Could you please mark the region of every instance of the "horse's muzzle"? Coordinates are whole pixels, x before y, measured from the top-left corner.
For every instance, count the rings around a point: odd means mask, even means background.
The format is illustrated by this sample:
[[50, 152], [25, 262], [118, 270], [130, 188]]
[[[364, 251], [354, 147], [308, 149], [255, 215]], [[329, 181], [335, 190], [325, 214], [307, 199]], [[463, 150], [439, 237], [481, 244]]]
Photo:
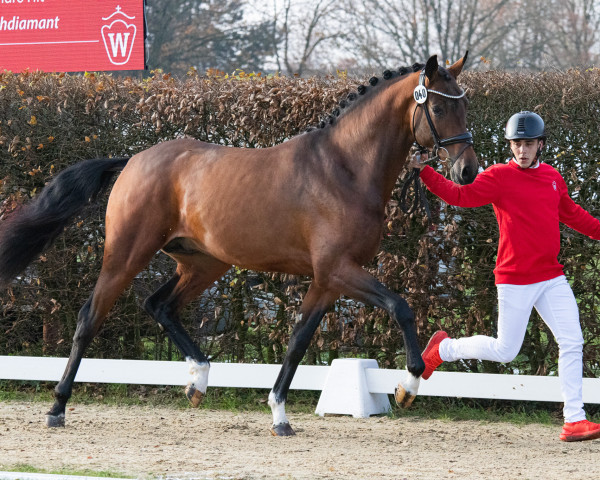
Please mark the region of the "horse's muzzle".
[[458, 184], [463, 185], [469, 184], [473, 182], [478, 174], [478, 170], [471, 165], [463, 165], [463, 162], [458, 161], [451, 170], [450, 174], [452, 181]]

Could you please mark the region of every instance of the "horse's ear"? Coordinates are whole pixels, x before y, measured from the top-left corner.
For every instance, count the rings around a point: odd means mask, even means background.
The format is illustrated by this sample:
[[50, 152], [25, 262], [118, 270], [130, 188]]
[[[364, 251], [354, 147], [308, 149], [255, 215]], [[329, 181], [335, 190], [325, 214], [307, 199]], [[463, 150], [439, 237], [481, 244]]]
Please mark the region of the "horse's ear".
[[468, 51], [466, 51], [465, 55], [459, 60], [452, 65], [453, 66], [448, 67], [448, 70], [452, 76], [456, 79], [461, 72], [466, 62], [468, 55]]
[[427, 78], [431, 81], [432, 81], [434, 74], [436, 74], [438, 70], [438, 66], [437, 55], [432, 55], [428, 60], [425, 67], [425, 74]]

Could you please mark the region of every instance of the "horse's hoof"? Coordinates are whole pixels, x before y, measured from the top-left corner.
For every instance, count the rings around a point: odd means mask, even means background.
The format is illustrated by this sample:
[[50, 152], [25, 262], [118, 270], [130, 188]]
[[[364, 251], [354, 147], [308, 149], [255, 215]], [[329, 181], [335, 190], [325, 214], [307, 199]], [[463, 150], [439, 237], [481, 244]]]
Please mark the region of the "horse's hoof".
[[203, 399], [204, 394], [198, 390], [192, 385], [188, 384], [185, 390], [185, 394], [191, 405], [195, 408], [199, 406]]
[[296, 435], [295, 431], [292, 428], [289, 423], [281, 423], [283, 424], [273, 425], [270, 430], [270, 431], [273, 436], [292, 436]]
[[46, 417], [46, 426], [50, 428], [63, 427], [64, 429], [65, 425], [65, 417], [64, 412], [63, 414], [55, 415], [47, 414]]
[[416, 395], [409, 393], [400, 383], [395, 390], [395, 400], [398, 406], [402, 408], [409, 408], [416, 397]]

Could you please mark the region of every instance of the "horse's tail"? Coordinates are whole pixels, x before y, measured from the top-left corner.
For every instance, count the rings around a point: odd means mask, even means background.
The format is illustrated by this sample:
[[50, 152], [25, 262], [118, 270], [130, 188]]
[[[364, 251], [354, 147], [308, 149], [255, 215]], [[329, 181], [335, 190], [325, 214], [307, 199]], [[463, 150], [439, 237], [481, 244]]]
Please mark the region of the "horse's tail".
[[20, 273], [57, 238], [67, 224], [89, 204], [93, 202], [101, 192], [107, 188], [112, 177], [124, 168], [130, 158], [112, 158], [88, 160], [73, 165], [61, 172], [29, 203], [19, 207], [0, 223], [0, 289], [4, 288], [10, 281]]

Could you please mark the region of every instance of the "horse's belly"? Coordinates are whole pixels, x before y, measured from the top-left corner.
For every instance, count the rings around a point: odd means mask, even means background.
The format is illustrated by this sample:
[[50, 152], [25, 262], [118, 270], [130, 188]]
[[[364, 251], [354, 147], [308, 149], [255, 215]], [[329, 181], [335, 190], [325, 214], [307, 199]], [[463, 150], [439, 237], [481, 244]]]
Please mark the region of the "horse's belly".
[[207, 239], [206, 248], [210, 254], [223, 261], [244, 268], [259, 271], [279, 272], [302, 275], [312, 275], [312, 267], [309, 252], [292, 243], [262, 235], [258, 237], [242, 236], [238, 238], [234, 233], [218, 242], [214, 239]]

